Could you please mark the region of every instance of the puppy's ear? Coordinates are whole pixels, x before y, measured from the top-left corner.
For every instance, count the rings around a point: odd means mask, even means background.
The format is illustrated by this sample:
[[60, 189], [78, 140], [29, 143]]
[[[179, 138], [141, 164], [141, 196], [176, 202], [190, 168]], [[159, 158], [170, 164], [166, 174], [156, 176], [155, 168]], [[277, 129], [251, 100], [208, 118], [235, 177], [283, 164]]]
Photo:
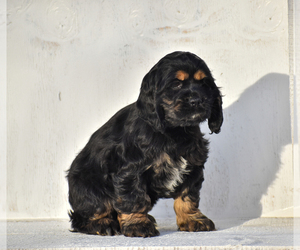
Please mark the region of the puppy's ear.
[[216, 86], [216, 91], [218, 91], [217, 97], [215, 99], [212, 107], [210, 119], [209, 117], [208, 121], [208, 125], [211, 131], [211, 133], [215, 133], [217, 134], [220, 132], [223, 121], [222, 101], [222, 97], [220, 92], [218, 88]]
[[157, 86], [156, 81], [158, 80], [156, 75], [157, 71], [156, 69], [152, 69], [143, 79], [139, 97], [137, 101], [137, 107], [139, 111], [139, 116], [150, 125], [153, 129], [162, 133], [164, 132], [165, 127], [163, 122], [164, 118], [164, 113], [163, 108], [158, 105], [156, 98], [156, 91]]

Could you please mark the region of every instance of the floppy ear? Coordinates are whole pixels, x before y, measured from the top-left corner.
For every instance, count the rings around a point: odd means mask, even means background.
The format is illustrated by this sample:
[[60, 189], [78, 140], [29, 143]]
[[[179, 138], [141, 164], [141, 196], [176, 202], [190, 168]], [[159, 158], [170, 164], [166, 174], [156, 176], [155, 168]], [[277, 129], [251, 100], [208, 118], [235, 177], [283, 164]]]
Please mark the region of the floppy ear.
[[211, 133], [215, 133], [218, 134], [222, 125], [223, 121], [222, 102], [222, 98], [219, 89], [217, 89], [218, 93], [218, 94], [214, 101], [210, 118], [208, 120], [208, 125], [211, 131]]
[[137, 107], [139, 111], [139, 116], [151, 126], [155, 130], [160, 132], [163, 133], [165, 128], [163, 121], [164, 121], [164, 113], [163, 108], [159, 105], [157, 104], [156, 95], [156, 90], [157, 86], [156, 81], [158, 80], [156, 76], [156, 71], [158, 70], [152, 69], [143, 79], [139, 97], [137, 101]]

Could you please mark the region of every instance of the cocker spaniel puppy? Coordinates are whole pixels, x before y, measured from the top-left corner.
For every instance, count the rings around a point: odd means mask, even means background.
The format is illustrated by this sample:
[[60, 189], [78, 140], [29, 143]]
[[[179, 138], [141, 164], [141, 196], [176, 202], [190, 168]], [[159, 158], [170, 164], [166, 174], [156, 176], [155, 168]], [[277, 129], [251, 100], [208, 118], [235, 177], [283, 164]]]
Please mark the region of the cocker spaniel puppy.
[[208, 119], [208, 125], [212, 133], [219, 133], [223, 121], [222, 108], [222, 98], [209, 69], [203, 60], [190, 52], [174, 52], [162, 58], [143, 78], [140, 94], [136, 102], [120, 110], [112, 118], [93, 134], [87, 144], [74, 160], [68, 172], [69, 200], [73, 210], [69, 213], [72, 225], [73, 231], [91, 234], [108, 235], [122, 234], [133, 237], [149, 237], [159, 235], [154, 218], [148, 214], [159, 198], [173, 198], [177, 221], [178, 229], [182, 231], [209, 231], [215, 229], [214, 223], [199, 211], [199, 192], [202, 185], [204, 164], [208, 156], [208, 142], [200, 131], [199, 124]]

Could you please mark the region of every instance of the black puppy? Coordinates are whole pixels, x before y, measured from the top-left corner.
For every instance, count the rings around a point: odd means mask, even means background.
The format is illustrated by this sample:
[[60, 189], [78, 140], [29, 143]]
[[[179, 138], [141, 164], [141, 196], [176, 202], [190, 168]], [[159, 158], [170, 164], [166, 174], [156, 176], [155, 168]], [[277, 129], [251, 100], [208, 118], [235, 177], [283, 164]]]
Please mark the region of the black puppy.
[[200, 131], [199, 124], [206, 120], [212, 133], [219, 133], [223, 120], [221, 94], [216, 85], [209, 69], [203, 60], [190, 52], [173, 52], [160, 60], [146, 75], [143, 79], [139, 97], [137, 101], [116, 113], [111, 119], [92, 135], [89, 141], [73, 162], [68, 172], [69, 192], [69, 201], [73, 209], [70, 213], [73, 231], [91, 234], [107, 235], [122, 234], [126, 236], [134, 236], [147, 237], [159, 235], [154, 217], [147, 215], [159, 198], [175, 198], [174, 207], [176, 213], [179, 230], [186, 231], [207, 231], [215, 229], [214, 223], [199, 211], [199, 193], [203, 180], [203, 168], [208, 156], [208, 142]]

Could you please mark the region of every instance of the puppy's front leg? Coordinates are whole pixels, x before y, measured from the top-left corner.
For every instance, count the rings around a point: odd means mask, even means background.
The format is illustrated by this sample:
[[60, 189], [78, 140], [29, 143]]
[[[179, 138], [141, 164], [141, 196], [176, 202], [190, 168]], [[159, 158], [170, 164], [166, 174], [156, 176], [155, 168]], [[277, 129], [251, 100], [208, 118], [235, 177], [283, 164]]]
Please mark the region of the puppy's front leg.
[[154, 218], [150, 215], [147, 214], [151, 209], [153, 205], [149, 196], [146, 192], [147, 188], [145, 183], [139, 175], [138, 172], [133, 169], [127, 170], [125, 168], [114, 178], [114, 182], [116, 197], [114, 204], [115, 209], [118, 213], [118, 220], [120, 225], [121, 231], [125, 236], [134, 237], [149, 237], [158, 236], [159, 232], [156, 228], [156, 222]]
[[143, 213], [135, 213], [127, 214], [123, 213], [118, 215], [118, 219], [120, 224], [122, 234], [129, 237], [149, 237], [158, 236], [159, 232], [156, 228], [156, 222], [154, 218], [151, 215]]
[[174, 202], [174, 209], [176, 213], [176, 217], [178, 228], [181, 231], [187, 231], [191, 232], [202, 231], [210, 231], [215, 230], [215, 226], [213, 222], [211, 220], [201, 213], [199, 209], [198, 208], [199, 200], [198, 196], [193, 199], [193, 197], [185, 196], [181, 196], [177, 198], [176, 198]]

